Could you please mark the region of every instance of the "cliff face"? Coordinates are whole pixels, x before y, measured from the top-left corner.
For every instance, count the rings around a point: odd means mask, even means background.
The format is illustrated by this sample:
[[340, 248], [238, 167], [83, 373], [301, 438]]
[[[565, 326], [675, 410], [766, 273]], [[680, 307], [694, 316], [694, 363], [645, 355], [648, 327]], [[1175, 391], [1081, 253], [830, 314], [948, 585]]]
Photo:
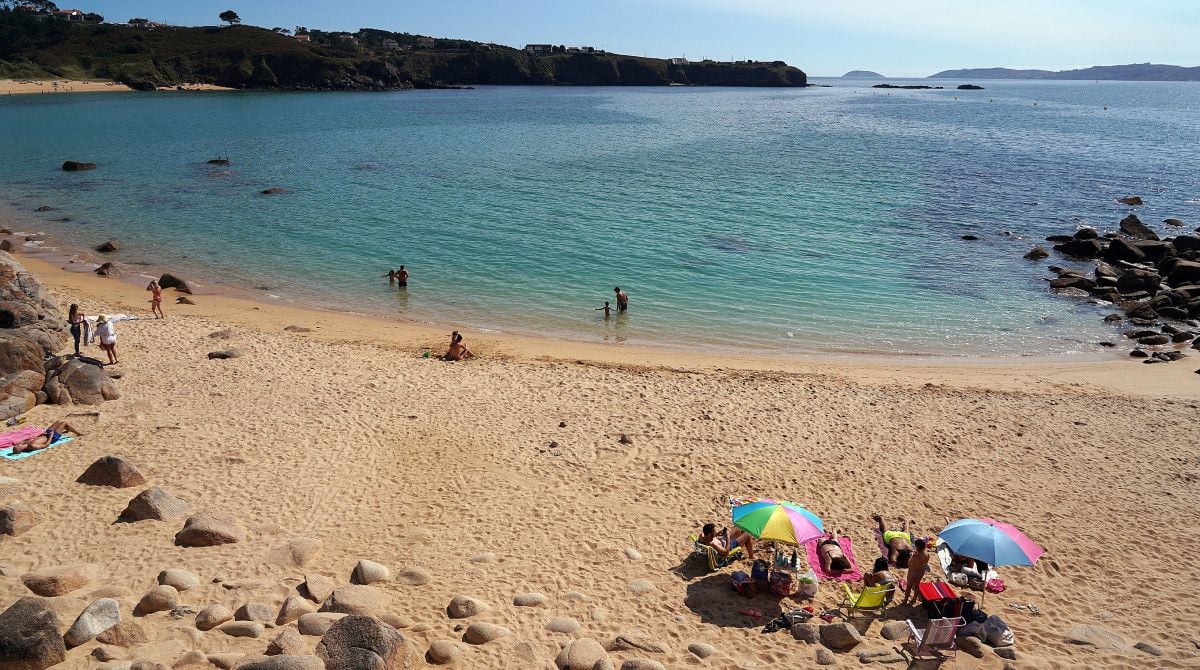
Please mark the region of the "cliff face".
[[1141, 64], [1098, 66], [1082, 69], [1058, 71], [1036, 70], [1021, 70], [1005, 68], [995, 68], [947, 70], [932, 75], [928, 78], [973, 79], [1026, 79], [1049, 80], [1099, 80], [1122, 81], [1200, 81], [1200, 67], [1186, 67], [1171, 65], [1145, 63]]
[[[0, 45], [0, 77], [109, 78], [143, 88], [193, 82], [242, 88], [348, 90], [394, 89], [433, 85], [518, 84], [611, 85], [804, 86], [807, 80], [804, 72], [783, 63], [696, 63], [676, 66], [665, 60], [603, 53], [558, 53], [540, 58], [512, 48], [455, 40], [443, 40], [454, 48], [391, 50], [361, 46], [356, 40], [322, 37], [322, 43], [308, 43], [270, 31], [250, 26], [140, 29], [122, 26], [86, 24], [60, 24], [49, 19], [31, 19], [9, 11], [0, 11], [0, 33], [14, 38]], [[395, 34], [364, 30], [359, 33], [365, 41]]]

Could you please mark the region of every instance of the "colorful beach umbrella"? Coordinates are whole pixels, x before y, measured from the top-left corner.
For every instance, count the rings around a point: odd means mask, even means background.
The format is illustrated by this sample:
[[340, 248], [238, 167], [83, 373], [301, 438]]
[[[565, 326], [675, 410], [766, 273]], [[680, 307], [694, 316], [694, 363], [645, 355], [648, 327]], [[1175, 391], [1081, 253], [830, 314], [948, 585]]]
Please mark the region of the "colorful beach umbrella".
[[796, 545], [824, 535], [823, 523], [817, 516], [798, 504], [792, 502], [764, 499], [739, 505], [732, 508], [732, 520], [735, 525], [745, 530], [758, 539]]
[[956, 554], [985, 562], [992, 566], [1032, 566], [1045, 551], [1014, 526], [988, 518], [967, 518], [951, 523], [937, 535]]

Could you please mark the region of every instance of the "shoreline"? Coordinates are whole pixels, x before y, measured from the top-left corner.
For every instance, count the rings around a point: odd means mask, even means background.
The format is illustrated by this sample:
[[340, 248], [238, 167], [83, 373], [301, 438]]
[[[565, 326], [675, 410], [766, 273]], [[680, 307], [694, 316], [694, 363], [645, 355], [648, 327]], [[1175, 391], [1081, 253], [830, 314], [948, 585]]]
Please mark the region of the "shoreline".
[[[835, 358], [704, 353], [622, 344], [593, 343], [506, 333], [483, 332], [459, 326], [479, 361], [499, 360], [697, 373], [729, 371], [835, 376], [859, 382], [888, 380], [917, 386], [928, 384], [991, 389], [1002, 392], [1033, 391], [1052, 393], [1064, 386], [1090, 387], [1097, 392], [1126, 393], [1155, 397], [1200, 398], [1200, 378], [1186, 359], [1176, 364], [1153, 366], [1137, 365], [1115, 356], [1110, 360], [1062, 360], [1028, 359], [998, 361], [949, 359], [915, 360], [859, 355]], [[323, 310], [309, 305], [264, 303], [253, 298], [205, 292], [191, 296], [196, 305], [177, 305], [173, 299], [185, 294], [166, 289], [163, 303], [168, 318], [198, 318], [218, 321], [264, 333], [281, 333], [288, 325], [313, 329], [301, 336], [323, 342], [366, 345], [419, 357], [428, 350], [433, 358], [444, 353], [451, 326], [400, 321], [375, 316]], [[22, 253], [16, 257], [54, 291], [78, 297], [86, 314], [95, 313], [86, 303], [98, 303], [141, 316], [149, 314], [149, 294], [139, 284], [70, 269], [50, 258]]]
[[[110, 80], [70, 80], [66, 79], [48, 80], [30, 80], [0, 79], [0, 95], [18, 95], [111, 92], [135, 92], [135, 90], [122, 83]], [[181, 84], [180, 87], [159, 87], [158, 91], [231, 91], [235, 89], [207, 84], [189, 84]]]

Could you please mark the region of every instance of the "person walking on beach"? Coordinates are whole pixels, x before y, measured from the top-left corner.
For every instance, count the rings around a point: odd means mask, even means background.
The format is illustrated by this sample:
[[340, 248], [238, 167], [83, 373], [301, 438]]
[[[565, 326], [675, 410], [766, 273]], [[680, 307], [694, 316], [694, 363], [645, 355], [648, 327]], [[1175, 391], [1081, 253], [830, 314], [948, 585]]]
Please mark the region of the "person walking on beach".
[[107, 353], [109, 364], [118, 364], [115, 348], [117, 338], [113, 322], [104, 315], [99, 315], [97, 322], [96, 333], [100, 340], [100, 348]]
[[409, 273], [403, 264], [395, 273], [399, 288], [405, 288], [408, 284]]
[[162, 289], [157, 280], [152, 279], [145, 290], [152, 292], [152, 312], [156, 319], [160, 319], [165, 318], [161, 307], [162, 297]]
[[395, 287], [396, 275], [397, 274], [395, 270], [391, 270], [385, 275], [380, 276], [389, 278], [389, 287]]
[[605, 320], [611, 317], [613, 310], [611, 306], [610, 307], [610, 302], [606, 301], [603, 307], [594, 309], [597, 311], [603, 311]]
[[84, 342], [88, 340], [87, 331], [91, 328], [85, 316], [80, 310], [78, 304], [71, 304], [69, 310], [68, 321], [71, 333], [74, 343], [74, 352], [77, 357], [81, 354], [80, 349], [81, 335]]
[[622, 313], [628, 310], [628, 294], [619, 287], [614, 287], [614, 292], [616, 296], [618, 313]]

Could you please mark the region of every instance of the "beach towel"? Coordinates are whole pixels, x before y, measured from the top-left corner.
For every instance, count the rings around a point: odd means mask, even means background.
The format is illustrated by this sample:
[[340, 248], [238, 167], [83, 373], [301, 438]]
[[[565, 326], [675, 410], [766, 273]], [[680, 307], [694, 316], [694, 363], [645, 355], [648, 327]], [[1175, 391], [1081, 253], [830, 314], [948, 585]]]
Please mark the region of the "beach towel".
[[37, 426], [28, 425], [23, 427], [0, 434], [0, 449], [9, 448], [16, 444], [35, 437], [42, 434], [45, 429]]
[[[951, 575], [950, 567], [952, 560], [952, 553], [949, 547], [945, 542], [938, 540], [935, 546], [935, 552], [944, 574], [949, 581]], [[983, 583], [987, 584], [990, 580], [999, 578], [999, 574], [993, 569], [989, 569], [983, 576]]]
[[818, 544], [825, 538], [817, 538], [804, 544], [808, 563], [810, 567], [820, 580], [835, 580], [849, 582], [856, 582], [862, 579], [863, 573], [855, 557], [851, 540], [848, 536], [838, 537], [838, 542], [851, 565], [850, 569], [836, 574], [826, 573], [823, 569], [818, 550]]
[[883, 538], [882, 532], [877, 528], [873, 530], [881, 556], [888, 560], [889, 564], [894, 566], [890, 559], [890, 552]]
[[31, 452], [27, 452], [13, 455], [13, 446], [6, 447], [0, 450], [0, 456], [7, 460], [18, 461], [43, 453], [49, 449], [63, 444], [72, 441], [73, 437], [64, 436], [52, 443], [43, 449]]

